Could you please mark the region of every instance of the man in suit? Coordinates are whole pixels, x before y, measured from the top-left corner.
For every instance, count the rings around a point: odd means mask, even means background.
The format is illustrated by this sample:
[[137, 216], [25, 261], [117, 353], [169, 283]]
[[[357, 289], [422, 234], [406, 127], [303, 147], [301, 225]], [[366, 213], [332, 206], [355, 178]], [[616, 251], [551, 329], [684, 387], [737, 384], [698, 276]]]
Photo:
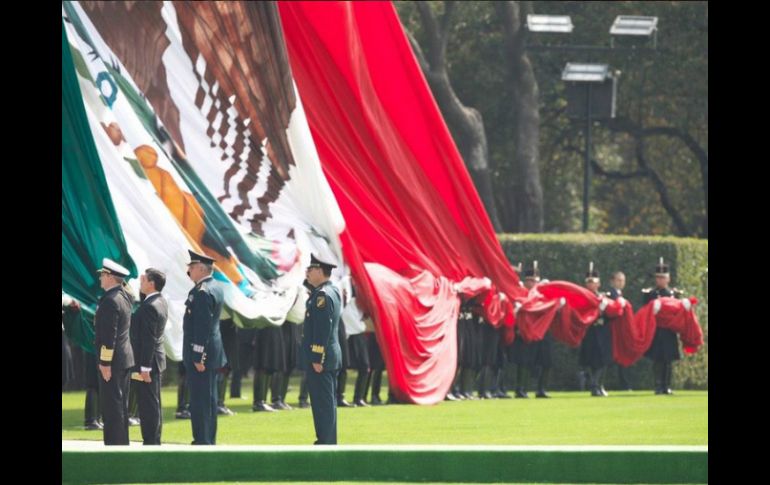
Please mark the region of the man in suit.
[[[609, 298], [613, 300], [623, 297], [623, 292], [626, 282], [625, 274], [621, 271], [616, 271], [611, 275], [610, 282], [610, 290], [608, 293]], [[631, 391], [632, 389], [627, 368], [617, 363], [619, 383], [621, 390]], [[610, 330], [616, 331], [614, 327]]]
[[187, 274], [195, 285], [188, 295], [183, 323], [183, 360], [190, 393], [190, 409], [193, 439], [192, 445], [216, 445], [217, 415], [217, 371], [226, 364], [219, 323], [223, 302], [223, 291], [212, 278], [214, 260], [204, 255], [188, 250], [190, 257]]
[[166, 369], [166, 360], [164, 348], [164, 332], [168, 315], [168, 305], [161, 293], [166, 281], [165, 273], [153, 268], [149, 268], [140, 277], [140, 293], [143, 297], [139, 307], [132, 316], [131, 327], [132, 344], [137, 365], [137, 375], [138, 407], [142, 437], [144, 445], [159, 445], [161, 441], [162, 420], [161, 405], [161, 373]]
[[300, 355], [301, 364], [307, 375], [307, 383], [317, 439], [314, 444], [337, 444], [337, 414], [336, 389], [338, 372], [341, 366], [341, 350], [338, 338], [338, 330], [342, 310], [340, 292], [329, 280], [332, 270], [336, 265], [322, 261], [311, 254], [311, 262], [306, 271], [306, 279], [313, 289], [307, 301]]
[[124, 280], [129, 274], [129, 270], [108, 258], [104, 258], [99, 277], [100, 285], [105, 292], [99, 300], [95, 316], [95, 343], [99, 360], [99, 397], [104, 423], [103, 433], [105, 445], [129, 445], [128, 424], [128, 406], [129, 372], [134, 363], [134, 357], [129, 338], [132, 298], [123, 286]]

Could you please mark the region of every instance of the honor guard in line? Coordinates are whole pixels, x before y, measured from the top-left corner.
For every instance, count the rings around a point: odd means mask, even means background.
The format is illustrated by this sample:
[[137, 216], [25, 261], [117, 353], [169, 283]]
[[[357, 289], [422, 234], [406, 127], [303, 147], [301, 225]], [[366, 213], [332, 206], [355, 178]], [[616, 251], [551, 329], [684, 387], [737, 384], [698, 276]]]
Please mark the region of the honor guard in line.
[[[608, 395], [603, 385], [603, 379], [608, 365], [613, 362], [612, 345], [612, 336], [608, 321], [603, 312], [607, 301], [603, 301], [599, 308], [600, 312], [598, 317], [588, 329], [581, 343], [579, 358], [579, 364], [587, 369], [591, 391], [591, 396], [598, 397], [604, 397]], [[600, 276], [592, 261], [585, 278], [585, 287], [598, 296], [610, 296], [599, 294], [600, 283]]]
[[[677, 334], [673, 330], [656, 327], [655, 334], [651, 346], [644, 355], [654, 361], [653, 368], [655, 383], [655, 394], [673, 394], [671, 387], [673, 372], [673, 362], [680, 360], [679, 342]], [[655, 287], [642, 290], [644, 304], [661, 297], [683, 298], [683, 292], [675, 288], [669, 288], [670, 278], [669, 267], [661, 256], [655, 268]]]

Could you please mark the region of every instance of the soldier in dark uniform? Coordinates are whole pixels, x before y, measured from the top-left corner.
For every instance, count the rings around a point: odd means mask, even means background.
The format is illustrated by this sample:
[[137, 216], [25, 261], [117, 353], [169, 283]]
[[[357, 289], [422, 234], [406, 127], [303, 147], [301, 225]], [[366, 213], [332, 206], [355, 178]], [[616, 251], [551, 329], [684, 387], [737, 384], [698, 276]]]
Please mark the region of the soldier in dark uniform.
[[256, 350], [256, 334], [258, 330], [253, 328], [236, 328], [236, 332], [238, 347], [237, 353], [238, 357], [237, 365], [230, 364], [233, 368], [232, 379], [230, 389], [231, 398], [242, 398], [241, 392], [242, 386], [242, 377], [248, 377], [249, 370], [253, 367], [255, 348]]
[[480, 314], [478, 304], [474, 298], [470, 298], [461, 305], [458, 320], [458, 332], [462, 333], [459, 338], [462, 348], [458, 354], [460, 370], [459, 371], [458, 384], [459, 392], [454, 396], [461, 400], [473, 400], [477, 399], [473, 394], [473, 385], [483, 366], [483, 340], [482, 329], [484, 321]]
[[166, 359], [164, 347], [164, 332], [168, 315], [168, 305], [161, 292], [165, 285], [166, 277], [161, 271], [149, 267], [140, 278], [140, 293], [144, 296], [139, 307], [131, 318], [131, 334], [134, 353], [138, 368], [137, 372], [141, 380], [137, 382], [137, 397], [142, 437], [144, 445], [159, 445], [161, 441], [162, 419], [161, 396], [161, 375], [166, 367]]
[[[653, 367], [655, 383], [655, 394], [672, 394], [671, 385], [673, 370], [673, 362], [681, 359], [677, 334], [673, 330], [656, 327], [655, 334], [651, 346], [644, 355], [654, 361]], [[643, 305], [660, 297], [667, 297], [682, 298], [683, 294], [680, 290], [668, 287], [670, 280], [669, 265], [664, 263], [662, 256], [656, 266], [655, 281], [655, 288], [643, 289]]]
[[132, 299], [123, 286], [124, 278], [130, 274], [127, 269], [108, 258], [104, 258], [102, 267], [99, 271], [100, 286], [105, 290], [105, 294], [100, 298], [95, 316], [95, 329], [96, 333], [95, 344], [99, 359], [99, 396], [104, 422], [104, 445], [129, 445], [128, 424], [128, 410], [129, 372], [134, 363], [134, 357], [129, 338]]
[[469, 392], [469, 387], [466, 388], [468, 380], [473, 378], [467, 378], [466, 369], [470, 369], [472, 365], [473, 354], [471, 346], [471, 331], [470, 327], [472, 318], [468, 301], [462, 301], [459, 310], [457, 324], [457, 366], [455, 378], [451, 389], [446, 398], [448, 400], [453, 401], [466, 399], [466, 392]]
[[186, 375], [186, 370], [184, 362], [180, 361], [177, 366], [177, 376], [178, 380], [177, 387], [177, 407], [175, 415], [175, 419], [190, 419], [189, 400], [189, 388]]
[[[354, 405], [360, 407], [368, 407], [369, 405], [365, 400], [369, 386], [371, 373], [371, 365], [366, 337], [366, 333], [362, 332], [348, 337], [348, 341], [350, 353], [350, 368], [357, 370], [357, 375], [354, 388]], [[349, 304], [353, 305], [357, 305], [355, 297], [355, 287], [353, 287], [353, 298]], [[361, 314], [361, 320], [366, 318], [366, 314]]]
[[[517, 325], [515, 328], [515, 338], [510, 353], [511, 360], [516, 366], [516, 379], [515, 398], [529, 398], [527, 391], [531, 369], [534, 364], [534, 360], [536, 351], [535, 342], [528, 343], [521, 337]], [[540, 273], [538, 267], [537, 261], [533, 261], [532, 266], [524, 270], [524, 286], [528, 291], [540, 282]], [[517, 313], [521, 303], [516, 302], [515, 307]]]
[[508, 352], [510, 347], [505, 345], [503, 341], [503, 330], [501, 327], [499, 330], [501, 334], [499, 339], [500, 341], [497, 354], [497, 360], [494, 368], [492, 390], [492, 394], [494, 398], [509, 399], [513, 397], [507, 393], [508, 389]]
[[68, 382], [74, 379], [74, 368], [72, 354], [68, 338], [65, 331], [64, 321], [65, 311], [80, 312], [78, 301], [62, 293], [62, 390], [63, 392]]
[[[307, 374], [304, 370], [300, 368], [300, 381], [298, 401], [298, 407], [304, 409], [310, 407], [308, 400], [309, 396], [307, 388]], [[302, 335], [304, 331], [304, 324], [301, 324], [299, 329]], [[298, 367], [299, 363], [300, 359], [298, 359]], [[301, 340], [300, 343], [301, 346]]]
[[341, 352], [338, 340], [338, 330], [341, 314], [341, 297], [338, 289], [330, 283], [329, 278], [335, 265], [322, 261], [311, 254], [311, 262], [306, 271], [306, 278], [314, 288], [306, 304], [306, 312], [300, 356], [304, 368], [307, 373], [307, 381], [317, 439], [314, 444], [337, 444], [337, 426], [336, 393], [337, 376], [341, 363]]
[[493, 380], [496, 376], [494, 370], [497, 366], [500, 340], [500, 330], [492, 326], [485, 318], [481, 318], [481, 340], [482, 344], [481, 361], [482, 366], [479, 377], [479, 382], [478, 397], [481, 399], [491, 399], [496, 396], [492, 396]]
[[255, 372], [253, 386], [254, 393], [252, 410], [256, 412], [272, 412], [276, 410], [267, 402], [267, 396], [271, 380], [278, 380], [281, 372], [286, 367], [283, 335], [280, 327], [270, 325], [257, 331], [255, 359], [254, 364]]
[[337, 377], [338, 381], [336, 387], [337, 391], [336, 400], [338, 407], [355, 407], [345, 400], [344, 396], [347, 379], [347, 369], [350, 364], [350, 353], [347, 335], [344, 324], [341, 323], [338, 327], [338, 340], [340, 344], [341, 352], [341, 367]]
[[464, 330], [464, 321], [462, 307], [462, 303], [461, 306], [458, 310], [458, 314], [456, 332], [456, 337], [457, 359], [455, 376], [445, 398], [448, 401], [456, 401], [464, 399], [460, 392], [460, 386], [462, 374], [462, 359], [464, 356], [465, 341], [463, 332]]
[[[297, 369], [300, 373], [300, 381], [298, 401], [298, 406], [304, 409], [310, 407], [308, 400], [307, 378], [307, 374], [301, 364], [301, 359], [297, 358]], [[307, 292], [306, 296], [309, 298], [310, 294], [313, 292], [314, 288], [307, 280], [303, 280], [303, 285]], [[304, 323], [301, 323], [298, 328], [299, 330], [298, 350], [301, 346], [302, 335], [304, 335]]]
[[[600, 313], [597, 319], [588, 329], [581, 343], [579, 358], [579, 364], [587, 369], [592, 397], [604, 397], [608, 395], [603, 385], [603, 380], [607, 367], [613, 361], [612, 348], [612, 337], [610, 327], [603, 312], [607, 304], [604, 300], [600, 305]], [[591, 261], [585, 280], [585, 287], [599, 296], [600, 278], [599, 274]]]
[[193, 445], [216, 445], [217, 417], [217, 371], [226, 364], [221, 336], [219, 323], [223, 302], [223, 293], [212, 277], [214, 259], [188, 250], [190, 255], [188, 266], [188, 275], [195, 285], [188, 295], [183, 323], [183, 357], [190, 394], [190, 409], [192, 425]]
[[236, 328], [235, 324], [232, 318], [220, 318], [220, 332], [222, 339], [224, 352], [227, 363], [217, 374], [217, 415], [232, 415], [236, 414], [225, 405], [225, 400], [228, 376], [233, 372], [233, 366], [237, 365], [238, 360], [237, 349], [238, 351]]
[[[494, 380], [495, 384], [493, 395], [498, 398], [509, 399], [513, 397], [508, 394], [512, 375], [513, 361], [513, 345], [507, 345], [504, 341], [505, 330], [500, 326], [500, 346], [498, 350], [498, 358], [496, 363]], [[521, 275], [522, 271], [522, 262], [517, 265], [511, 265], [511, 269], [517, 273], [517, 275]], [[523, 283], [520, 279], [519, 284], [523, 287]]]
[[[84, 425], [84, 430], [103, 430], [103, 425], [100, 420], [100, 407], [98, 401], [99, 387], [97, 371], [98, 365], [95, 355], [87, 351], [83, 351], [84, 363], [83, 367], [85, 388]], [[65, 314], [73, 315], [81, 311], [78, 301], [62, 293], [62, 300], [63, 330]], [[71, 373], [74, 379], [74, 366]]]
[[367, 340], [368, 351], [370, 360], [371, 374], [371, 395], [369, 403], [376, 406], [384, 404], [380, 397], [380, 393], [383, 373], [386, 368], [378, 342], [376, 337], [376, 333], [374, 331], [365, 333]]
[[271, 380], [271, 392], [272, 408], [278, 410], [292, 410], [293, 408], [285, 402], [290, 377], [293, 370], [296, 365], [297, 357], [297, 325], [289, 321], [285, 321], [280, 328], [282, 334], [283, 356], [280, 368], [273, 373]]
[[87, 430], [102, 430], [104, 426], [101, 417], [101, 407], [99, 401], [99, 379], [98, 363], [96, 355], [86, 351], [84, 354], [84, 366], [85, 382], [86, 390], [84, 412], [84, 428]]

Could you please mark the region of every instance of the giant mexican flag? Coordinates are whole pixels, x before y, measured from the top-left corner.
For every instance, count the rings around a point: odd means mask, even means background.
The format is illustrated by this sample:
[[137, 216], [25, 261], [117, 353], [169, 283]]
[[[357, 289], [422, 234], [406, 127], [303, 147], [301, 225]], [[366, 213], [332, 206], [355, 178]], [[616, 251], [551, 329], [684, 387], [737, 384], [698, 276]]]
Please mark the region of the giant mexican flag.
[[103, 256], [134, 264], [133, 271], [155, 266], [168, 273], [166, 295], [171, 305], [166, 347], [173, 358], [181, 357], [181, 318], [184, 298], [192, 285], [185, 274], [188, 247], [205, 252], [217, 260], [215, 277], [225, 292], [225, 312], [244, 328], [302, 322], [305, 293], [300, 283], [311, 252], [341, 265], [333, 278], [342, 284], [352, 278], [359, 302], [372, 317], [393, 390], [401, 400], [423, 404], [441, 401], [451, 384], [456, 366], [456, 324], [461, 295], [476, 295], [484, 304], [486, 319], [495, 326], [514, 325], [512, 301], [526, 296], [500, 247], [484, 208], [411, 50], [391, 2], [143, 2], [63, 2], [63, 103], [70, 116], [62, 122], [76, 127], [81, 137], [63, 149], [62, 174], [88, 167], [82, 178], [63, 177], [63, 204], [81, 209], [83, 223], [63, 208], [63, 290], [88, 304], [96, 300], [93, 272]]

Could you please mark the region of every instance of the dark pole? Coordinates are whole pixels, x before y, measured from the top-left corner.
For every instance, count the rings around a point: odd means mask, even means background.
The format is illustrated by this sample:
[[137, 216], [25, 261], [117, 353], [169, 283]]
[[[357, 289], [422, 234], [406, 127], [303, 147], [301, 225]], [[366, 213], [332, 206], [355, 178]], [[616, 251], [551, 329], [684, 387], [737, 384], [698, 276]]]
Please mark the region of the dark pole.
[[589, 194], [591, 174], [590, 156], [591, 146], [591, 82], [586, 82], [587, 89], [586, 102], [586, 115], [585, 138], [584, 180], [583, 203], [583, 219], [582, 232], [588, 232], [589, 218]]

